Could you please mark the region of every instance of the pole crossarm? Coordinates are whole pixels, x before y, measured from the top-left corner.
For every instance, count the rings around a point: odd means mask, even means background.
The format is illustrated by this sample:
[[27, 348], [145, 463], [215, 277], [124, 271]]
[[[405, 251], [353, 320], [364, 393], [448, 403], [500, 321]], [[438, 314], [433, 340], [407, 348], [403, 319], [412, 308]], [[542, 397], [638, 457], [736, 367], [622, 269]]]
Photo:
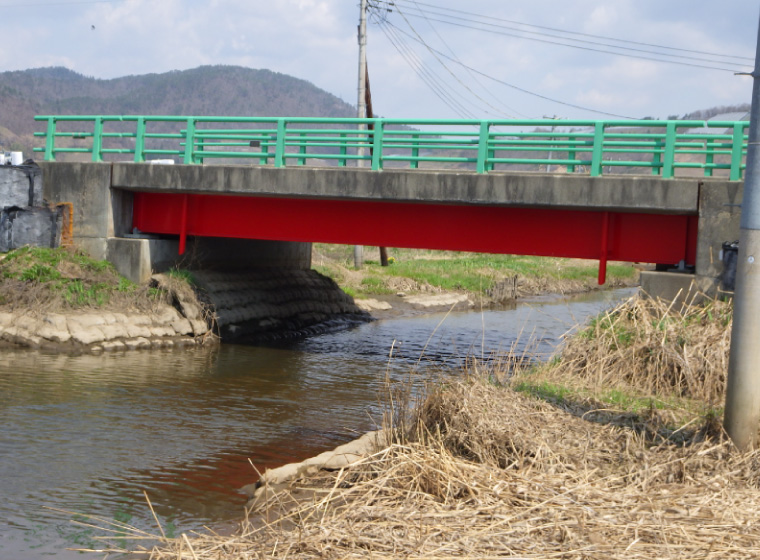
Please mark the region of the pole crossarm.
[[679, 169], [695, 169], [709, 177], [721, 172], [732, 180], [741, 180], [745, 169], [749, 121], [564, 120], [548, 119], [524, 120], [436, 120], [432, 119], [261, 117], [169, 116], [47, 115], [34, 117], [44, 125], [44, 130], [35, 133], [42, 145], [33, 149], [49, 161], [65, 158], [76, 160], [142, 162], [164, 158], [179, 163], [200, 164], [214, 160], [218, 163], [243, 163], [281, 167], [300, 166], [367, 166], [370, 171], [381, 171], [385, 168], [442, 168], [485, 173], [496, 171], [548, 171], [596, 175], [638, 173], [673, 178]]

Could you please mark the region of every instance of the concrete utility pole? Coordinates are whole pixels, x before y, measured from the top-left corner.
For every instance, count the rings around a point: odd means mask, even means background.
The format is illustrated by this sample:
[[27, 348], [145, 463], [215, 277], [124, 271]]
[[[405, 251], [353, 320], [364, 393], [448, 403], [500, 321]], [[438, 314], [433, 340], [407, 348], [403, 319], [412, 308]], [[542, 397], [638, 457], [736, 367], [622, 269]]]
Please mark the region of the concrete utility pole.
[[[360, 16], [358, 33], [359, 53], [358, 84], [358, 91], [357, 116], [360, 118], [366, 118], [366, 76], [367, 72], [366, 63], [366, 44], [367, 42], [366, 29], [367, 0], [360, 0]], [[363, 263], [363, 245], [354, 245], [354, 254], [355, 268], [360, 269]], [[357, 167], [365, 167], [365, 162], [363, 158], [366, 153], [366, 148], [361, 144], [357, 152], [360, 159], [357, 160]], [[360, 125], [358, 130], [365, 130], [365, 125]]]
[[758, 150], [760, 143], [760, 52], [760, 26], [759, 22], [755, 66], [752, 76], [754, 80], [753, 87], [748, 147], [741, 216], [741, 223], [733, 313], [733, 322], [728, 374], [724, 427], [737, 447], [743, 450], [754, 448], [760, 422], [760, 154]]

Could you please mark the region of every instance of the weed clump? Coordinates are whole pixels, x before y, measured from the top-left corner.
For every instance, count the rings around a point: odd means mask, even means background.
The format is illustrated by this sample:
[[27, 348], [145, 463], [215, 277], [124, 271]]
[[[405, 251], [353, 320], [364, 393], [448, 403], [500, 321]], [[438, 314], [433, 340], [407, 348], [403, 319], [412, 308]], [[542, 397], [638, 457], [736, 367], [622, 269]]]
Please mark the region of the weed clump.
[[708, 403], [723, 402], [730, 342], [732, 311], [731, 303], [715, 300], [696, 305], [680, 305], [653, 298], [633, 297], [614, 309], [599, 316], [586, 328], [567, 342], [559, 361], [554, 364], [555, 377], [569, 378], [569, 373], [589, 384], [600, 387], [633, 389], [651, 395], [692, 399]]
[[80, 308], [93, 308], [127, 310], [134, 309], [143, 311], [153, 309], [161, 296], [157, 290], [140, 286], [119, 275], [110, 263], [93, 259], [81, 251], [64, 248], [43, 248], [23, 247], [0, 256], [0, 287], [3, 295], [0, 299], [0, 306], [11, 311], [22, 309], [32, 312], [41, 311], [55, 311]]

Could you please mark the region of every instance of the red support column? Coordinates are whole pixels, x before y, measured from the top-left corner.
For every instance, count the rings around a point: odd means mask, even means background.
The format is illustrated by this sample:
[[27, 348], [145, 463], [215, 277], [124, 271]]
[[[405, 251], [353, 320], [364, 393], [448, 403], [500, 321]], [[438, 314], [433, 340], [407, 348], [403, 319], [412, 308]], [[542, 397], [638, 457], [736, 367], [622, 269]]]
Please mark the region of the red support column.
[[181, 201], [181, 215], [179, 237], [179, 255], [184, 255], [186, 247], [187, 229], [188, 215], [189, 195], [183, 194]]
[[609, 228], [610, 216], [609, 212], [604, 212], [602, 220], [601, 243], [599, 264], [598, 283], [599, 285], [603, 285], [606, 281], [606, 270], [608, 257], [609, 235]]

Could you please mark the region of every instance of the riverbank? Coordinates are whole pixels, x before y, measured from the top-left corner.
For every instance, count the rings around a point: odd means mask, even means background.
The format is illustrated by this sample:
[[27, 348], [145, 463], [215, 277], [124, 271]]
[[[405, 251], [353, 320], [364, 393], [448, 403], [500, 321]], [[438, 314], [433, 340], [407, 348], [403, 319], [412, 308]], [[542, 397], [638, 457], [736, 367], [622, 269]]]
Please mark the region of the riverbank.
[[593, 261], [574, 259], [402, 249], [389, 249], [389, 267], [380, 266], [378, 247], [364, 247], [365, 262], [359, 270], [354, 269], [353, 247], [314, 243], [312, 261], [314, 269], [334, 280], [349, 294], [354, 297], [357, 305], [379, 318], [383, 318], [452, 309], [485, 309], [514, 305], [515, 300], [550, 294], [563, 295], [582, 293], [602, 289], [611, 289], [637, 285], [639, 268], [629, 263], [612, 263], [608, 266], [607, 283], [602, 286], [597, 285], [598, 264]]
[[374, 451], [332, 471], [303, 469], [288, 488], [257, 502], [237, 536], [166, 539], [150, 556], [155, 559], [264, 557], [271, 558], [424, 558], [556, 557], [571, 558], [756, 558], [760, 552], [760, 530], [756, 523], [756, 503], [760, 498], [759, 453], [739, 454], [721, 434], [720, 421], [726, 340], [731, 318], [730, 304], [719, 302], [681, 310], [669, 305], [635, 298], [598, 318], [574, 337], [556, 360], [542, 366], [527, 365], [524, 356], [487, 369], [473, 360], [465, 374], [442, 379], [418, 402], [405, 407], [404, 392], [396, 393], [387, 417], [396, 419], [392, 440], [378, 444]]
[[355, 305], [352, 299], [331, 280], [312, 270], [288, 269], [269, 269], [234, 271], [174, 271], [153, 275], [149, 285], [139, 286], [118, 275], [110, 263], [94, 260], [78, 250], [27, 248], [0, 255], [0, 345], [76, 353], [175, 347], [224, 341], [253, 344], [277, 343], [341, 329], [371, 320], [369, 314]]
[[[595, 266], [584, 261], [407, 250], [392, 250], [391, 267], [382, 267], [370, 261], [359, 271], [348, 268], [348, 247], [317, 244], [314, 258], [316, 271], [283, 270], [216, 273], [179, 271], [154, 276], [151, 286], [138, 286], [119, 276], [108, 262], [94, 260], [77, 250], [23, 248], [0, 256], [0, 345], [69, 352], [94, 352], [173, 347], [226, 340], [270, 343], [343, 328], [369, 319], [398, 317], [447, 310], [483, 309], [514, 306], [516, 299], [543, 293], [564, 294], [597, 290]], [[632, 265], [612, 265], [605, 288], [633, 285], [638, 277]], [[203, 303], [195, 296], [202, 292]]]
[[202, 305], [184, 279], [158, 274], [150, 286], [138, 286], [121, 277], [109, 263], [92, 259], [82, 252], [63, 248], [54, 249], [23, 247], [0, 256], [0, 345], [74, 353], [88, 352], [92, 353], [157, 348], [171, 348], [216, 342]]

